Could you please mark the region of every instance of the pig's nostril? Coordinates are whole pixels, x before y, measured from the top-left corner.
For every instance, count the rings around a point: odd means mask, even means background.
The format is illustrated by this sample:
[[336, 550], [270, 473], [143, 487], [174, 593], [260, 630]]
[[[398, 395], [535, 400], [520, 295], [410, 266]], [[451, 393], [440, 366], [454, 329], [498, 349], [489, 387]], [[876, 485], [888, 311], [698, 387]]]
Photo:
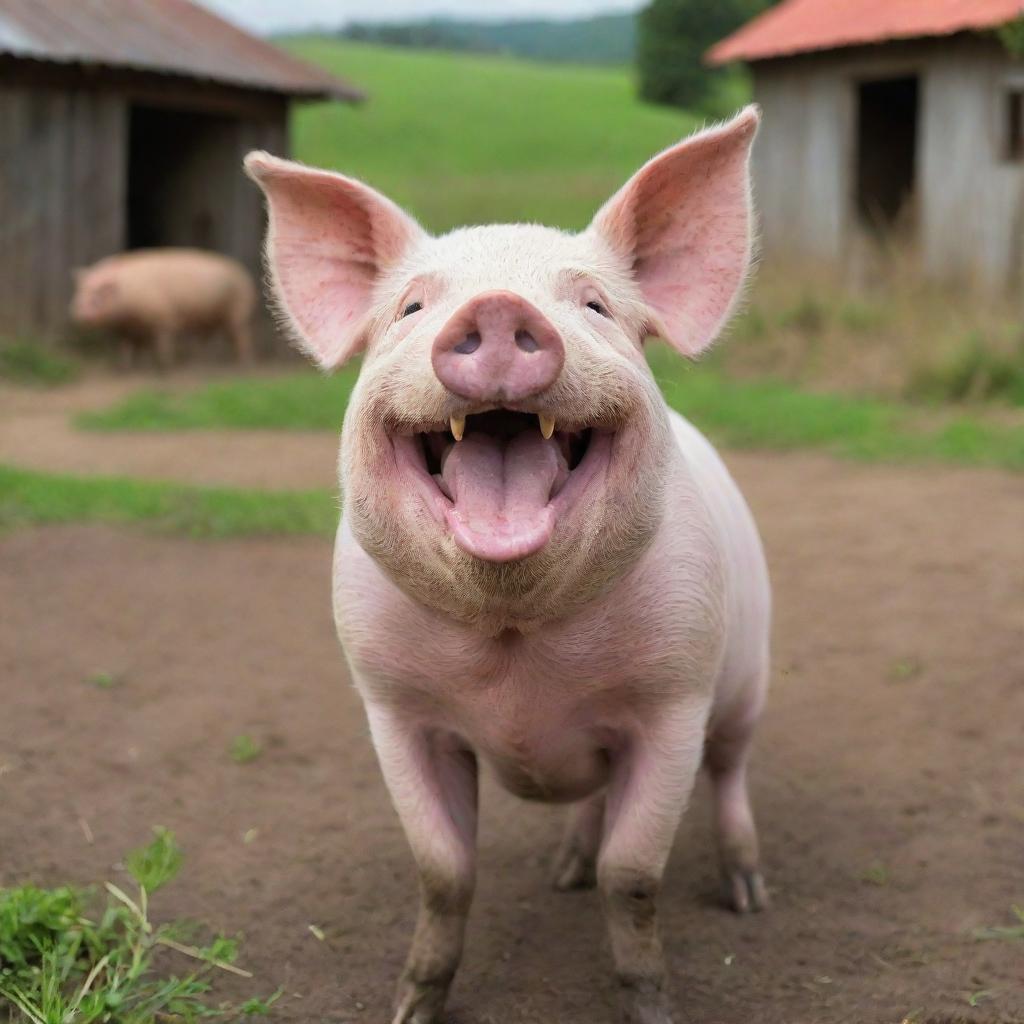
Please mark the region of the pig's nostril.
[[518, 348], [525, 353], [533, 353], [538, 350], [539, 345], [535, 338], [526, 330], [518, 330], [515, 335], [515, 341]]
[[464, 339], [454, 347], [454, 352], [464, 355], [468, 355], [477, 351], [481, 344], [481, 335], [475, 331], [466, 335]]

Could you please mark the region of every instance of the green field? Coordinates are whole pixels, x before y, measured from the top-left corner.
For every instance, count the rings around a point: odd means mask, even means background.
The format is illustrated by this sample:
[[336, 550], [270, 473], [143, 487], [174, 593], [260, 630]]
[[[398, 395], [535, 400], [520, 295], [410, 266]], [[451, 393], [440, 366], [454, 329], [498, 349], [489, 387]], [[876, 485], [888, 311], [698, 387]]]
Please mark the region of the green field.
[[371, 96], [365, 105], [320, 104], [300, 110], [294, 120], [293, 150], [298, 159], [365, 179], [413, 212], [429, 230], [440, 231], [469, 222], [533, 221], [569, 228], [583, 228], [599, 205], [647, 158], [694, 130], [700, 120], [681, 112], [639, 103], [629, 70], [540, 64], [500, 57], [403, 50], [317, 38], [289, 40], [291, 50], [353, 81]]

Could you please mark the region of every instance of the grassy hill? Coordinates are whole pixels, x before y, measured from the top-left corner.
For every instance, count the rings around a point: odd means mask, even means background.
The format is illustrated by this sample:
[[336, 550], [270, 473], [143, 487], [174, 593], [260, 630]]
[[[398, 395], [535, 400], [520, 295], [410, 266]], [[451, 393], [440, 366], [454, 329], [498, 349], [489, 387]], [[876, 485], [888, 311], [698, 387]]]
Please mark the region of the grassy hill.
[[586, 64], [628, 64], [633, 62], [636, 40], [636, 16], [631, 12], [568, 20], [540, 19], [519, 19], [507, 21], [476, 21], [435, 18], [405, 23], [358, 23], [351, 25], [342, 33], [345, 37], [362, 41], [421, 48], [499, 53], [536, 60], [572, 62]]
[[361, 107], [319, 105], [299, 110], [294, 123], [294, 153], [302, 160], [363, 178], [414, 212], [428, 228], [437, 231], [472, 222], [530, 220], [571, 228], [583, 227], [600, 204], [641, 162], [694, 129], [699, 120], [684, 113], [639, 103], [628, 70], [533, 63], [504, 57], [416, 51], [321, 38], [289, 39], [291, 50], [352, 80], [368, 91], [371, 100]]

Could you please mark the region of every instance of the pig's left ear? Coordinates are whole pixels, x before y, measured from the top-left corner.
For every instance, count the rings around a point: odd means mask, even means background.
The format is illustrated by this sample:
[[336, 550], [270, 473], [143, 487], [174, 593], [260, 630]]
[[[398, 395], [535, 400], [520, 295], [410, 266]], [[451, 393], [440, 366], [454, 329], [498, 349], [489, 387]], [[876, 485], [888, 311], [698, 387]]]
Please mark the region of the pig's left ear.
[[359, 181], [253, 151], [245, 160], [246, 173], [263, 189], [270, 210], [266, 250], [268, 268], [276, 299], [303, 350], [323, 369], [335, 369], [365, 346], [373, 298], [373, 287], [379, 276], [402, 258], [412, 245], [426, 235], [416, 222], [390, 200]]
[[700, 132], [649, 161], [600, 210], [589, 228], [629, 262], [649, 310], [648, 332], [662, 337], [682, 353], [693, 357], [711, 344], [728, 319], [741, 292], [752, 256], [752, 211], [749, 169], [750, 149], [760, 121], [759, 109], [751, 104], [729, 123]]

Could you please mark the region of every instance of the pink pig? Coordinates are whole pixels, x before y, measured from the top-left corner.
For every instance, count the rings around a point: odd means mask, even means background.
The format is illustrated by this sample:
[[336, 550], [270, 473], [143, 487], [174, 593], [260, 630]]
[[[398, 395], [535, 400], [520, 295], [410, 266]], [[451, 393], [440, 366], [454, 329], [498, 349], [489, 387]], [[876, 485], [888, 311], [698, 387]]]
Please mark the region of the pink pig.
[[626, 1021], [665, 1024], [672, 1019], [656, 922], [656, 897], [675, 833], [702, 762], [713, 780], [717, 839], [726, 894], [737, 911], [759, 910], [767, 902], [746, 781], [747, 755], [769, 676], [770, 590], [760, 540], [745, 502], [713, 448], [694, 427], [666, 407], [642, 354], [645, 337], [657, 334], [690, 358], [711, 344], [733, 309], [752, 260], [749, 154], [760, 116], [751, 106], [728, 124], [701, 132], [649, 161], [577, 236], [538, 226], [473, 226], [434, 239], [385, 197], [355, 180], [253, 152], [245, 165], [270, 202], [269, 263], [275, 296], [301, 347], [325, 370], [363, 352], [363, 368], [345, 419], [339, 463], [344, 506], [333, 568], [337, 630], [366, 710], [378, 759], [419, 868], [421, 903], [414, 939], [398, 988], [394, 1024], [438, 1022], [460, 957], [474, 884], [478, 762], [485, 761], [507, 789], [523, 798], [570, 804], [568, 827], [553, 871], [556, 888], [600, 887]]
[[182, 248], [159, 248], [130, 251], [111, 256], [75, 272], [76, 285], [70, 311], [73, 320], [82, 325], [104, 327], [121, 335], [123, 343], [123, 360], [126, 364], [132, 361], [136, 344], [143, 340], [153, 343], [160, 366], [167, 369], [174, 363], [176, 339], [185, 334], [223, 332], [233, 344], [240, 362], [252, 361], [251, 319], [258, 296], [251, 275], [239, 262], [212, 251]]

